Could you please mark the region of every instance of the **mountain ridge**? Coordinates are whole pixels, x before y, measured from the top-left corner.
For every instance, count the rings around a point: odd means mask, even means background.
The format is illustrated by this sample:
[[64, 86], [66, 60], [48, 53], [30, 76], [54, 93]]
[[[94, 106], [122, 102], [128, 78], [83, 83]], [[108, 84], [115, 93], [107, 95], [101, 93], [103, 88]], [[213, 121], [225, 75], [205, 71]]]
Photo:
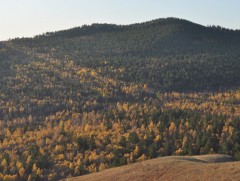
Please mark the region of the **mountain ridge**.
[[[159, 55], [155, 53], [161, 49], [169, 51], [174, 51], [174, 49], [181, 51], [192, 51], [198, 49], [198, 51], [207, 51], [212, 46], [216, 46], [219, 48], [224, 45], [219, 45], [225, 43], [224, 47], [235, 45], [239, 46], [238, 42], [240, 41], [240, 30], [231, 30], [217, 26], [218, 27], [206, 27], [202, 25], [191, 22], [186, 20], [174, 18], [168, 18], [164, 19], [158, 19], [142, 23], [126, 25], [104, 24], [100, 24], [84, 25], [80, 27], [71, 28], [71, 29], [45, 33], [45, 34], [36, 36], [33, 38], [28, 38], [14, 39], [10, 41], [22, 44], [26, 42], [38, 43], [42, 41], [49, 43], [49, 41], [56, 41], [56, 39], [62, 40], [60, 39], [70, 39], [83, 38], [88, 39], [89, 37], [94, 38], [96, 43], [100, 38], [107, 34], [106, 42], [111, 41], [118, 41], [118, 48], [122, 48], [121, 41], [125, 42], [130, 41], [135, 42], [134, 47], [137, 44], [141, 44], [149, 47], [147, 51], [154, 52], [152, 55]], [[138, 50], [144, 48], [138, 46]]]
[[[96, 28], [97, 31], [99, 27], [101, 31], [102, 30], [105, 28], [107, 29], [104, 30], [110, 30], [104, 33], [114, 31], [114, 30], [118, 30], [119, 31], [124, 29], [125, 28], [134, 28], [134, 26], [142, 27], [153, 24], [163, 25], [170, 22], [179, 24], [180, 22], [186, 24], [190, 24], [204, 28], [220, 29], [224, 31], [226, 31], [239, 32], [240, 30], [238, 29], [231, 29], [219, 26], [220, 25], [214, 25], [206, 26], [202, 25], [199, 23], [195, 23], [192, 21], [186, 20], [186, 19], [171, 17], [167, 17], [169, 18], [164, 18], [154, 19], [152, 20], [139, 23], [135, 23], [124, 25], [118, 24], [98, 23], [93, 23], [89, 25], [84, 25], [71, 28], [63, 30], [59, 30], [50, 32], [48, 32], [34, 36], [34, 37], [13, 38], [12, 40], [17, 39], [25, 39], [38, 38], [44, 36], [48, 36], [46, 37], [53, 36], [60, 36], [65, 34], [68, 32], [74, 32], [84, 29], [84, 31], [88, 31], [91, 28]], [[89, 32], [85, 34], [88, 34], [89, 36]]]

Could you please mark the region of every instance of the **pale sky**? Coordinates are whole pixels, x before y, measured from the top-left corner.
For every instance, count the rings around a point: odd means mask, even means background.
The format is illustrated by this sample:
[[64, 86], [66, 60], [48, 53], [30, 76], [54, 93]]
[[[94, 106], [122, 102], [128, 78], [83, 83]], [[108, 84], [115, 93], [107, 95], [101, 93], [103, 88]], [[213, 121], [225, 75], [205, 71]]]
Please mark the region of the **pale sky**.
[[47, 32], [61, 30], [71, 28], [85, 24], [100, 23], [129, 24], [147, 21], [160, 18], [175, 17], [186, 19], [203, 25], [219, 25], [227, 28], [236, 29], [240, 29], [240, 0], [0, 0], [0, 40], [6, 40], [10, 38], [21, 37], [29, 37]]

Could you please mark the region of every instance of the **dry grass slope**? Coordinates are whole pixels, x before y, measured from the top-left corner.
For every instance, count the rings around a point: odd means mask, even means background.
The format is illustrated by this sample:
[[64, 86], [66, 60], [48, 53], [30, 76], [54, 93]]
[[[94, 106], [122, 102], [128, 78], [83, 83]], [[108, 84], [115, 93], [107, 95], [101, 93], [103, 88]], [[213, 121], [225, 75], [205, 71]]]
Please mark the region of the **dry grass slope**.
[[102, 180], [106, 181], [110, 181], [114, 180], [119, 181], [131, 180], [138, 181], [144, 181], [148, 180], [152, 181], [163, 180], [187, 181], [198, 180], [217, 180], [215, 181], [224, 180], [240, 180], [240, 162], [234, 162], [230, 156], [222, 155], [206, 155], [202, 156], [176, 156], [164, 157], [145, 161], [125, 166], [114, 168], [91, 174], [79, 177], [68, 179], [68, 181], [98, 181]]

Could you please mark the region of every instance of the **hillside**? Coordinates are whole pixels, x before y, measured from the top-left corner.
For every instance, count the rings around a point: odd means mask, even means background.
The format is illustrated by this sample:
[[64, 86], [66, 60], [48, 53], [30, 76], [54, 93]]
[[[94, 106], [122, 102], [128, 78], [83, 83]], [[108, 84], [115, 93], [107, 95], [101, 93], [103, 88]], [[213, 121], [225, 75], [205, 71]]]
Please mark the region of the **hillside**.
[[240, 55], [240, 32], [219, 27], [206, 27], [185, 20], [173, 18], [167, 18], [137, 24], [125, 25], [94, 24], [56, 32], [48, 33], [31, 38], [18, 38], [0, 43], [0, 180], [56, 180], [93, 173], [112, 168], [159, 157], [170, 156], [217, 154], [228, 154], [236, 160], [240, 160]]
[[131, 180], [135, 181], [172, 180], [180, 181], [203, 180], [210, 180], [208, 181], [217, 180], [238, 180], [240, 176], [239, 172], [240, 170], [239, 168], [240, 162], [232, 162], [231, 157], [223, 155], [206, 155], [202, 156], [181, 156], [175, 156], [159, 158], [141, 162], [125, 166], [109, 169], [101, 172], [79, 177], [74, 178], [65, 180], [70, 181], [89, 181], [87, 180], [96, 181], [109, 181], [115, 179], [120, 181]]
[[[45, 59], [50, 58], [58, 59], [67, 61], [72, 60], [75, 64], [90, 68], [100, 68], [103, 76], [114, 79], [119, 81], [143, 83], [148, 83], [151, 87], [166, 91], [204, 91], [223, 90], [239, 86], [239, 67], [240, 31], [234, 31], [219, 27], [206, 27], [184, 20], [172, 18], [160, 19], [144, 23], [125, 26], [102, 24], [95, 24], [52, 33], [47, 33], [34, 38], [16, 39], [4, 44], [25, 54], [33, 54], [28, 60], [41, 58]], [[117, 68], [121, 68], [125, 71], [121, 74], [113, 72]]]

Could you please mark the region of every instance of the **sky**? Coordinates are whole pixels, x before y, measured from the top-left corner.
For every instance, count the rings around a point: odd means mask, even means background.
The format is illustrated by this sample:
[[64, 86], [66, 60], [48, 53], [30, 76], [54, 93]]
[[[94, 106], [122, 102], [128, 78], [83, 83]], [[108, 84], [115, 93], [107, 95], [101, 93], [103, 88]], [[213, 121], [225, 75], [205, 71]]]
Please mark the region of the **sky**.
[[220, 25], [220, 26], [232, 29], [240, 29], [240, 0], [0, 0], [0, 41], [18, 37], [31, 37], [43, 33], [72, 28], [86, 24], [99, 23], [130, 24], [142, 22], [160, 18], [175, 17], [189, 20], [193, 22], [207, 26], [208, 25]]

